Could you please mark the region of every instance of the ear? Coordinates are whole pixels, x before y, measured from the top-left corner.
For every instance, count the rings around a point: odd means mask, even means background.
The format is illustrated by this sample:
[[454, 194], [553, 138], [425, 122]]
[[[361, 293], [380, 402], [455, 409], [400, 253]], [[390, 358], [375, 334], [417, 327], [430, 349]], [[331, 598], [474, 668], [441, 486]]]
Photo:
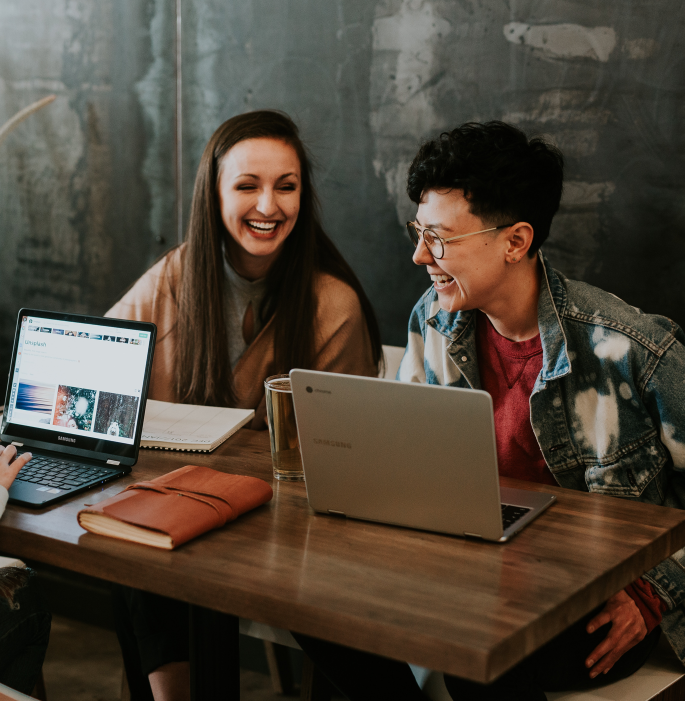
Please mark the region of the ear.
[[507, 247], [505, 253], [505, 259], [507, 263], [515, 264], [523, 260], [527, 254], [533, 241], [534, 233], [532, 226], [526, 222], [518, 222], [509, 228], [506, 233]]

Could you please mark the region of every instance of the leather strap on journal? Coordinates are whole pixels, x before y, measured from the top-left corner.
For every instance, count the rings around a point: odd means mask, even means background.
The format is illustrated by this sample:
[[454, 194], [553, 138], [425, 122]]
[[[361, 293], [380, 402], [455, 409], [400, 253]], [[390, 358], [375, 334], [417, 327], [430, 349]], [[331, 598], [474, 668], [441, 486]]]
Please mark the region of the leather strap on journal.
[[[163, 494], [180, 496], [195, 499], [209, 506], [215, 510], [220, 517], [223, 517], [223, 523], [228, 521], [233, 512], [231, 505], [226, 499], [216, 495], [212, 495], [197, 491], [191, 491], [169, 488], [164, 487], [156, 484], [152, 481], [147, 481], [130, 485], [123, 490], [123, 492], [131, 490], [148, 490]], [[227, 509], [222, 510], [215, 502], [225, 505], [228, 509], [229, 513], [224, 513]]]

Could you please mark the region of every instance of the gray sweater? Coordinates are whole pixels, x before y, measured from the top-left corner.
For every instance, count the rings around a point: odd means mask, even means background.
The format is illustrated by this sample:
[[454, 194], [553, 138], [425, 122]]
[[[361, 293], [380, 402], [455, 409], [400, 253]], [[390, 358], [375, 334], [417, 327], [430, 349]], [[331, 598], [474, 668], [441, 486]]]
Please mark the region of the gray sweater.
[[257, 337], [263, 326], [259, 316], [259, 309], [266, 292], [266, 278], [250, 282], [239, 275], [224, 258], [224, 266], [226, 283], [224, 287], [224, 312], [228, 335], [230, 363], [232, 370], [248, 346], [243, 335], [243, 323], [248, 306], [252, 303], [253, 320], [253, 339]]

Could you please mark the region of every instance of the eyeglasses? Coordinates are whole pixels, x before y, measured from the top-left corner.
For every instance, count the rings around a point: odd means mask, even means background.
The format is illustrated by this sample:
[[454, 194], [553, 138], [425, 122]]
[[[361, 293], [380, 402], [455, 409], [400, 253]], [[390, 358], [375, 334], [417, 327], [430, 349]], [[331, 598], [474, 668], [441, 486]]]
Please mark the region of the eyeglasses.
[[513, 224], [499, 226], [479, 231], [444, 239], [431, 230], [417, 225], [413, 222], [407, 222], [406, 226], [410, 239], [416, 248], [419, 244], [422, 237], [427, 249], [435, 259], [442, 259], [444, 255], [444, 245], [453, 241], [475, 235], [513, 226]]

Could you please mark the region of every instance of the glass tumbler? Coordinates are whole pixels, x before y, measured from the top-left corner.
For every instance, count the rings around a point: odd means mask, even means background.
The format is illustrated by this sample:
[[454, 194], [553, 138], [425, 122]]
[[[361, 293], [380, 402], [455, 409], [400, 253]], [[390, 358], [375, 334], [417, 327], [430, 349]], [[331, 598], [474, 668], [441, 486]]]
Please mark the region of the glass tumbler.
[[276, 375], [267, 378], [264, 383], [266, 399], [267, 419], [270, 438], [273, 472], [275, 478], [279, 480], [296, 481], [304, 480], [304, 475], [300, 450], [294, 409], [292, 392], [289, 375]]

